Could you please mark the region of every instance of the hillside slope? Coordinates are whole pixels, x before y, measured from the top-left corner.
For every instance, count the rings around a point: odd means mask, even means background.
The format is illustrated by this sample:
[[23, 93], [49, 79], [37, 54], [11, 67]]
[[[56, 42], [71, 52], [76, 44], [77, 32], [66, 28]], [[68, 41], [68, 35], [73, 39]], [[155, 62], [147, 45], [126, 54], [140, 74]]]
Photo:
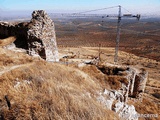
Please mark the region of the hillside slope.
[[12, 119], [20, 120], [23, 119], [28, 120], [26, 119], [43, 120], [56, 119], [58, 120], [63, 119], [67, 120], [76, 119], [90, 120], [99, 119], [103, 120], [119, 119], [117, 115], [112, 111], [107, 109], [101, 104], [97, 101], [96, 96], [97, 92], [101, 90], [100, 84], [94, 81], [85, 73], [77, 69], [70, 67], [66, 67], [65, 65], [61, 65], [56, 63], [48, 63], [38, 58], [33, 58], [29, 56], [22, 53], [17, 53], [6, 50], [0, 48], [1, 53], [0, 56], [1, 60], [0, 61], [1, 66], [0, 69], [1, 74], [0, 75], [0, 115], [1, 119], [11, 120]]
[[[120, 119], [117, 113], [113, 112], [114, 104], [108, 104], [110, 101], [108, 96], [101, 96], [105, 94], [110, 90], [118, 88], [121, 83], [115, 76], [115, 80], [109, 79], [107, 80], [108, 77], [99, 70], [93, 65], [86, 65], [82, 67], [84, 64], [73, 64], [63, 64], [63, 62], [55, 63], [46, 62], [42, 59], [30, 56], [24, 53], [10, 51], [10, 50], [0, 48], [0, 104], [0, 119], [4, 119], [8, 120], [12, 119], [19, 120], [23, 119], [27, 120], [31, 119], [38, 120], [60, 119], [71, 120], [83, 119], [84, 120], [107, 120]], [[155, 82], [158, 77], [153, 74], [157, 69], [146, 68], [149, 72], [149, 80], [147, 84], [145, 92], [142, 97], [142, 99], [130, 98], [129, 96], [127, 104], [131, 106], [135, 105], [135, 110], [140, 114], [154, 114], [159, 115], [159, 99], [152, 96], [152, 92], [156, 93], [159, 89], [158, 82], [157, 83], [158, 88], [154, 89], [149, 86], [152, 77], [152, 82]], [[73, 61], [79, 61], [86, 60], [97, 55], [98, 48], [64, 48], [59, 50], [61, 54], [59, 56], [69, 55], [68, 52], [75, 54], [75, 52], [80, 52], [80, 58], [69, 59], [69, 63]], [[134, 56], [130, 59], [128, 54], [120, 51], [120, 62], [126, 63], [127, 59], [138, 63], [145, 61], [138, 61], [138, 57]], [[107, 62], [111, 62], [113, 58], [111, 54], [114, 51], [110, 48], [103, 48], [102, 51], [106, 53], [107, 57]], [[138, 120], [146, 120], [151, 119], [142, 117]], [[102, 60], [106, 60], [105, 56], [101, 55]], [[152, 120], [158, 120], [158, 117], [153, 117]], [[111, 109], [109, 110], [108, 105], [112, 105], [110, 107]], [[125, 57], [125, 59], [121, 58]]]

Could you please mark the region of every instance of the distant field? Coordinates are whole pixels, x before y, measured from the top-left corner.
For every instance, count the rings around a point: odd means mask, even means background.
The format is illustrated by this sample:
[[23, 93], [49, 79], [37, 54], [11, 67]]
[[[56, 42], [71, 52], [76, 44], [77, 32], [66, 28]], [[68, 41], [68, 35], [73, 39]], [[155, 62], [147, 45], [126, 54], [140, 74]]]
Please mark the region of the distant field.
[[[83, 46], [90, 47], [94, 47], [99, 46], [100, 43], [102, 47], [113, 47], [115, 46], [116, 34], [116, 20], [107, 19], [103, 20], [100, 18], [70, 18], [66, 19], [58, 19], [54, 20], [56, 28], [58, 45], [60, 46], [75, 47]], [[156, 19], [147, 19], [143, 19], [139, 21], [133, 20], [127, 19], [129, 20], [124, 19], [126, 20], [122, 20], [120, 42], [120, 50], [122, 50], [143, 57], [145, 57], [159, 61], [160, 61], [160, 30], [159, 25], [160, 27], [160, 22]]]

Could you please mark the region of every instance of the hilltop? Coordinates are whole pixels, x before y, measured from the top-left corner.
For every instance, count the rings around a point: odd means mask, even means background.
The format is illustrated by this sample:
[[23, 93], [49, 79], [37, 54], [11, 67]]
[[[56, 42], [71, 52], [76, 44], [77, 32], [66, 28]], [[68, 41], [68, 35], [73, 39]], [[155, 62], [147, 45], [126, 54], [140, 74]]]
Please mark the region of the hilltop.
[[[62, 65], [55, 63], [48, 63], [43, 60], [37, 58], [33, 58], [29, 56], [22, 53], [17, 53], [0, 48], [1, 53], [0, 54], [1, 62], [0, 81], [1, 85], [0, 90], [1, 91], [0, 96], [0, 104], [1, 112], [0, 110], [1, 118], [10, 119], [51, 119], [49, 118], [56, 119], [106, 119], [110, 120], [115, 116], [115, 120], [119, 118], [115, 115], [113, 111], [105, 109], [105, 107], [98, 102], [94, 96], [99, 93], [101, 89], [100, 85], [91, 79], [90, 76], [83, 72], [74, 68], [65, 66], [66, 65]], [[10, 108], [8, 108], [4, 96], [7, 96], [11, 104]], [[89, 95], [93, 96], [93, 98], [90, 98]]]
[[[0, 96], [1, 118], [3, 117], [6, 119], [44, 119], [100, 119], [120, 119], [117, 114], [106, 108], [104, 103], [98, 100], [99, 97], [104, 94], [104, 89], [111, 90], [111, 84], [108, 82], [103, 80], [104, 74], [97, 70], [96, 67], [88, 65], [84, 67], [78, 67], [79, 61], [72, 64], [68, 64], [51, 63], [47, 62], [42, 59], [29, 56], [24, 53], [15, 52], [8, 50], [0, 48], [1, 67], [0, 70], [0, 80], [1, 84], [0, 91], [1, 91]], [[150, 88], [147, 84], [148, 87], [143, 95], [143, 99], [139, 100], [134, 98], [128, 98], [128, 104], [135, 105], [135, 109], [140, 113], [147, 114], [155, 114], [159, 113], [158, 104], [159, 100], [150, 95], [151, 91], [147, 92]], [[6, 101], [5, 96], [7, 96], [10, 102], [10, 108], [8, 108]], [[92, 51], [88, 48], [80, 48], [85, 51], [88, 49], [91, 53], [96, 53], [92, 47]], [[60, 49], [60, 54], [65, 55], [66, 49]], [[112, 88], [116, 89], [120, 84], [116, 82]], [[129, 55], [126, 53], [120, 52], [121, 55]], [[80, 51], [82, 56], [85, 54]], [[110, 54], [112, 53], [112, 49], [110, 49]], [[73, 59], [68, 60], [73, 62]], [[149, 80], [148, 84], [151, 84]], [[136, 58], [133, 56], [134, 60]], [[69, 49], [72, 51], [72, 48]]]

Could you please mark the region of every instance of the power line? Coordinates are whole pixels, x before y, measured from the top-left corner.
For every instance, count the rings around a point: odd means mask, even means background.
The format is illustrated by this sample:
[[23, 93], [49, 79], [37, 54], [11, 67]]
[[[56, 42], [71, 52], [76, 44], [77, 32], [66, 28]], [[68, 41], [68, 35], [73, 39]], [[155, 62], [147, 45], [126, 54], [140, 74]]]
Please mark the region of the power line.
[[132, 14], [132, 12], [131, 12], [125, 8], [121, 6], [121, 8], [122, 8], [129, 13]]
[[[73, 13], [73, 15], [77, 15], [90, 12], [104, 10], [113, 8], [117, 7], [116, 8], [118, 7], [119, 9], [118, 14], [119, 15], [115, 17], [118, 17], [117, 28], [117, 32], [116, 43], [115, 50], [114, 63], [117, 64], [118, 60], [118, 55], [119, 45], [120, 37], [121, 23], [122, 13], [121, 8], [123, 8], [119, 5], [117, 6], [110, 7], [99, 9], [91, 10], [77, 13]], [[140, 15], [136, 14], [138, 15], [133, 15], [131, 14], [129, 15], [129, 14], [125, 16], [127, 17], [135, 17], [139, 20], [140, 19]], [[130, 11], [124, 8], [123, 9], [125, 10], [130, 13], [132, 13]], [[108, 14], [107, 17], [109, 17]], [[104, 18], [103, 15], [102, 17]]]
[[75, 13], [72, 14], [75, 15], [79, 14], [92, 12], [97, 11], [109, 9], [119, 7], [117, 6], [113, 6], [111, 7], [104, 8], [100, 9], [97, 9], [86, 11]]
[[[118, 6], [114, 6], [100, 9], [96, 9], [87, 11], [80, 12], [71, 14], [71, 15], [75, 15], [73, 16], [81, 14], [86, 15], [83, 13], [89, 13], [90, 12], [104, 10], [113, 8], [117, 8], [118, 7], [119, 8], [118, 15], [119, 16], [113, 16], [118, 18], [117, 27], [117, 32], [116, 43], [115, 50], [114, 63], [117, 64], [118, 60], [118, 55], [119, 45], [120, 37], [121, 23], [122, 14], [121, 7], [119, 4]], [[138, 21], [140, 19], [140, 15], [139, 14], [135, 15], [129, 14], [124, 16], [129, 17], [136, 17]], [[132, 13], [130, 11], [124, 8], [123, 9], [125, 10], [130, 13]], [[106, 17], [111, 17], [107, 15]], [[103, 16], [102, 16], [103, 18], [105, 17]]]

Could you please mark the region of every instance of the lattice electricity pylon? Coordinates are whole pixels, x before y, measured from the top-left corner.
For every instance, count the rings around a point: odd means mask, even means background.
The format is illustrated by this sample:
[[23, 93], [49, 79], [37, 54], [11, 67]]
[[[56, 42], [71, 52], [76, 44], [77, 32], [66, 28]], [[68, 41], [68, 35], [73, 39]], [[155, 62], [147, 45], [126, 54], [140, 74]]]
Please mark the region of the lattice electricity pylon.
[[[117, 7], [119, 8], [118, 13], [118, 17], [117, 26], [117, 34], [116, 41], [115, 52], [114, 59], [114, 63], [117, 64], [118, 60], [118, 55], [119, 45], [120, 39], [121, 23], [121, 18], [124, 17], [136, 17], [139, 22], [140, 18], [140, 14], [135, 15], [129, 14], [123, 14], [123, 15], [122, 17], [121, 8], [122, 8], [130, 13], [132, 12], [130, 12], [121, 6], [119, 5], [117, 6], [109, 7], [105, 8], [92, 10], [80, 12], [78, 13], [76, 13], [64, 15], [61, 16], [76, 17], [101, 17], [97, 14], [86, 14], [88, 15], [84, 14], [87, 13], [97, 11], [109, 9], [113, 8], [117, 8]], [[117, 16], [113, 15], [108, 15], [104, 14], [106, 15], [102, 15], [102, 18], [107, 17], [117, 17]]]
[[117, 31], [116, 44], [115, 50], [114, 63], [116, 64], [118, 60], [118, 55], [119, 45], [120, 37], [120, 33], [121, 19], [121, 6], [117, 6], [119, 7], [118, 18], [117, 27]]
[[[114, 63], [117, 64], [118, 60], [118, 55], [119, 45], [120, 37], [121, 23], [121, 17], [122, 19], [121, 11], [121, 7], [119, 4], [118, 8], [119, 6], [118, 16], [117, 29], [117, 34], [116, 41], [115, 54], [114, 59]], [[139, 22], [140, 19], [140, 14], [135, 15], [129, 14], [125, 14], [122, 16], [127, 17], [136, 17]]]

